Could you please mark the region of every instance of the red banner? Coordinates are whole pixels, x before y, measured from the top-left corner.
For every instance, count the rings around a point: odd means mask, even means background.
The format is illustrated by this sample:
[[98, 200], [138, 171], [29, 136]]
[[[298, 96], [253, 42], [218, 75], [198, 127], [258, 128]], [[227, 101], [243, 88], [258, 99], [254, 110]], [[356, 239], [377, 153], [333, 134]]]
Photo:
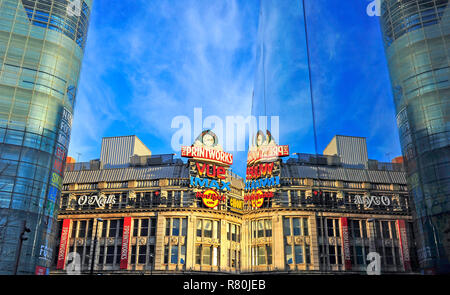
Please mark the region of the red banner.
[[342, 236], [341, 234], [342, 239], [343, 255], [344, 260], [345, 270], [351, 270], [352, 266], [351, 261], [350, 247], [351, 247], [349, 239], [348, 224], [347, 218], [346, 217], [342, 217], [341, 219], [340, 217], [341, 224], [341, 228]]
[[121, 258], [120, 261], [120, 269], [127, 269], [128, 267], [128, 259], [131, 231], [131, 217], [125, 217], [124, 220], [123, 230], [122, 239]]
[[405, 271], [411, 271], [411, 265], [409, 251], [409, 246], [406, 229], [405, 221], [403, 220], [397, 220], [397, 225], [398, 229], [401, 254], [404, 267]]
[[64, 269], [65, 265], [66, 255], [68, 243], [68, 239], [71, 220], [69, 219], [64, 219], [63, 222], [62, 232], [61, 234], [59, 251], [58, 252], [58, 256], [57, 265], [56, 269]]

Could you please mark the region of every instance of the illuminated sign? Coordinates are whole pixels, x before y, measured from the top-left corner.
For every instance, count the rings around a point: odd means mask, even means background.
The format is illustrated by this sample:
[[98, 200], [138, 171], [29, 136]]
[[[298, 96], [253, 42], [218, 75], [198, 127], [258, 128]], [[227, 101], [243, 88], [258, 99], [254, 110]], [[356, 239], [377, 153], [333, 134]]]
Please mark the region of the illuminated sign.
[[190, 176], [190, 185], [193, 187], [209, 188], [213, 188], [219, 190], [226, 190], [230, 191], [230, 182], [223, 182], [206, 178], [202, 178]]
[[289, 156], [289, 147], [288, 145], [284, 145], [282, 146], [264, 146], [259, 148], [255, 151], [249, 151], [247, 161], [247, 163], [250, 163], [266, 161], [266, 162], [273, 161], [281, 157]]
[[79, 197], [77, 203], [78, 201], [78, 205], [82, 206], [86, 204], [91, 205], [96, 204], [98, 208], [99, 207], [103, 207], [107, 204], [116, 204], [115, 195], [109, 195], [108, 197], [102, 194], [99, 196], [95, 195], [89, 196], [84, 195]]
[[244, 208], [244, 202], [243, 200], [232, 197], [230, 197], [229, 200], [229, 205], [231, 208], [239, 210], [243, 210]]
[[259, 208], [263, 205], [265, 197], [266, 198], [273, 198], [274, 195], [273, 192], [264, 192], [260, 190], [257, 190], [257, 191], [250, 194], [245, 195], [244, 200], [245, 202], [249, 202], [252, 208]]
[[274, 169], [274, 163], [272, 162], [273, 163], [269, 163], [257, 164], [252, 166], [248, 166], [247, 168], [246, 179], [255, 179], [272, 175], [272, 173]]
[[251, 181], [246, 181], [245, 184], [245, 190], [256, 190], [262, 188], [270, 188], [281, 185], [280, 184], [280, 177], [278, 176], [274, 176], [276, 177], [264, 178], [260, 179]]
[[208, 164], [197, 162], [196, 162], [194, 166], [198, 175], [204, 177], [216, 178], [221, 179], [225, 179], [226, 177], [226, 168], [222, 166], [218, 166], [213, 164]]
[[391, 204], [391, 200], [386, 196], [365, 196], [355, 195], [355, 199], [354, 203], [357, 204], [363, 204], [367, 207], [370, 208], [372, 204], [378, 205], [382, 204], [386, 206], [388, 206]]
[[210, 161], [221, 163], [228, 165], [232, 165], [233, 161], [233, 155], [229, 153], [222, 151], [214, 149], [203, 147], [196, 147], [182, 146], [181, 151], [181, 156], [186, 157], [205, 160]]
[[226, 199], [225, 195], [221, 195], [215, 191], [210, 189], [203, 192], [197, 192], [196, 195], [197, 198], [201, 198], [205, 206], [209, 208], [215, 208], [221, 201], [225, 201]]

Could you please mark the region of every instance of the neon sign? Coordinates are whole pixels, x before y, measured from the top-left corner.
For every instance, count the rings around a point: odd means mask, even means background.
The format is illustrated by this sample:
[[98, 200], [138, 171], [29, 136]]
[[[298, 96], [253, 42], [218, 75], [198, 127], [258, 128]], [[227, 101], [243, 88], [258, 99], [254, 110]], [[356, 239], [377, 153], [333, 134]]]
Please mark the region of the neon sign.
[[259, 208], [263, 205], [265, 197], [266, 198], [273, 198], [274, 194], [273, 192], [264, 192], [260, 190], [257, 190], [256, 192], [249, 194], [244, 197], [244, 201], [250, 203], [251, 207], [255, 208]]
[[211, 189], [209, 189], [204, 192], [197, 192], [196, 195], [197, 198], [201, 198], [205, 206], [209, 208], [215, 208], [221, 201], [225, 201], [226, 199], [225, 195], [221, 195], [215, 191]]

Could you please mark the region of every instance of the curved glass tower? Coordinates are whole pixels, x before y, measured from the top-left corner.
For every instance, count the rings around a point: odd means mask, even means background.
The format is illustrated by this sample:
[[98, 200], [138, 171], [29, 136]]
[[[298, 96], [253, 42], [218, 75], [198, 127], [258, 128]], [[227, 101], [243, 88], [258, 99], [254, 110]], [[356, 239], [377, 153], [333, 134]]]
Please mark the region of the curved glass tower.
[[408, 184], [415, 208], [416, 237], [419, 261], [425, 273], [450, 273], [450, 102], [449, 62], [450, 54], [450, 9], [448, 0], [381, 0], [381, 25], [397, 114], [397, 120], [402, 148], [408, 174]]
[[[59, 202], [63, 168], [69, 141], [72, 116], [87, 32], [91, 4], [90, 0], [0, 0], [0, 274], [13, 274], [17, 268], [17, 274], [47, 274], [53, 258], [58, 253], [52, 253], [56, 231], [55, 221], [56, 219], [55, 204]], [[19, 252], [19, 236], [25, 226], [30, 229]], [[15, 265], [20, 251], [20, 264]]]

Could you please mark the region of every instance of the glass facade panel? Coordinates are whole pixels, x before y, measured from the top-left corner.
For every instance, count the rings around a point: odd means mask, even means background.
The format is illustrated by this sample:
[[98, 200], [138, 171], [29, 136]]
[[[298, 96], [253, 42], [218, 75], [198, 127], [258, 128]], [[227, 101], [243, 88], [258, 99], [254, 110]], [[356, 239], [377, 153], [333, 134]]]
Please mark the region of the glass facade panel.
[[22, 230], [24, 221], [31, 231], [23, 245], [17, 274], [34, 274], [37, 266], [50, 269], [52, 257], [43, 257], [40, 248], [45, 247], [53, 248], [55, 243], [56, 206], [59, 202], [62, 183], [62, 174], [69, 142], [72, 117], [90, 14], [91, 0], [81, 0], [82, 7], [80, 16], [69, 16], [66, 12], [66, 7], [69, 2], [65, 0], [22, 0], [10, 1], [2, 0], [0, 4], [0, 91], [0, 253], [0, 274], [12, 274], [14, 270], [15, 255], [5, 254], [18, 246], [18, 236]]
[[415, 214], [419, 260], [422, 269], [434, 272], [450, 272], [450, 193], [450, 133], [448, 121], [450, 106], [450, 84], [448, 80], [449, 74], [450, 9], [447, 0], [401, 0], [382, 0], [380, 21], [383, 34], [386, 55], [389, 68], [399, 131], [401, 146], [407, 172], [408, 189], [412, 198]]

